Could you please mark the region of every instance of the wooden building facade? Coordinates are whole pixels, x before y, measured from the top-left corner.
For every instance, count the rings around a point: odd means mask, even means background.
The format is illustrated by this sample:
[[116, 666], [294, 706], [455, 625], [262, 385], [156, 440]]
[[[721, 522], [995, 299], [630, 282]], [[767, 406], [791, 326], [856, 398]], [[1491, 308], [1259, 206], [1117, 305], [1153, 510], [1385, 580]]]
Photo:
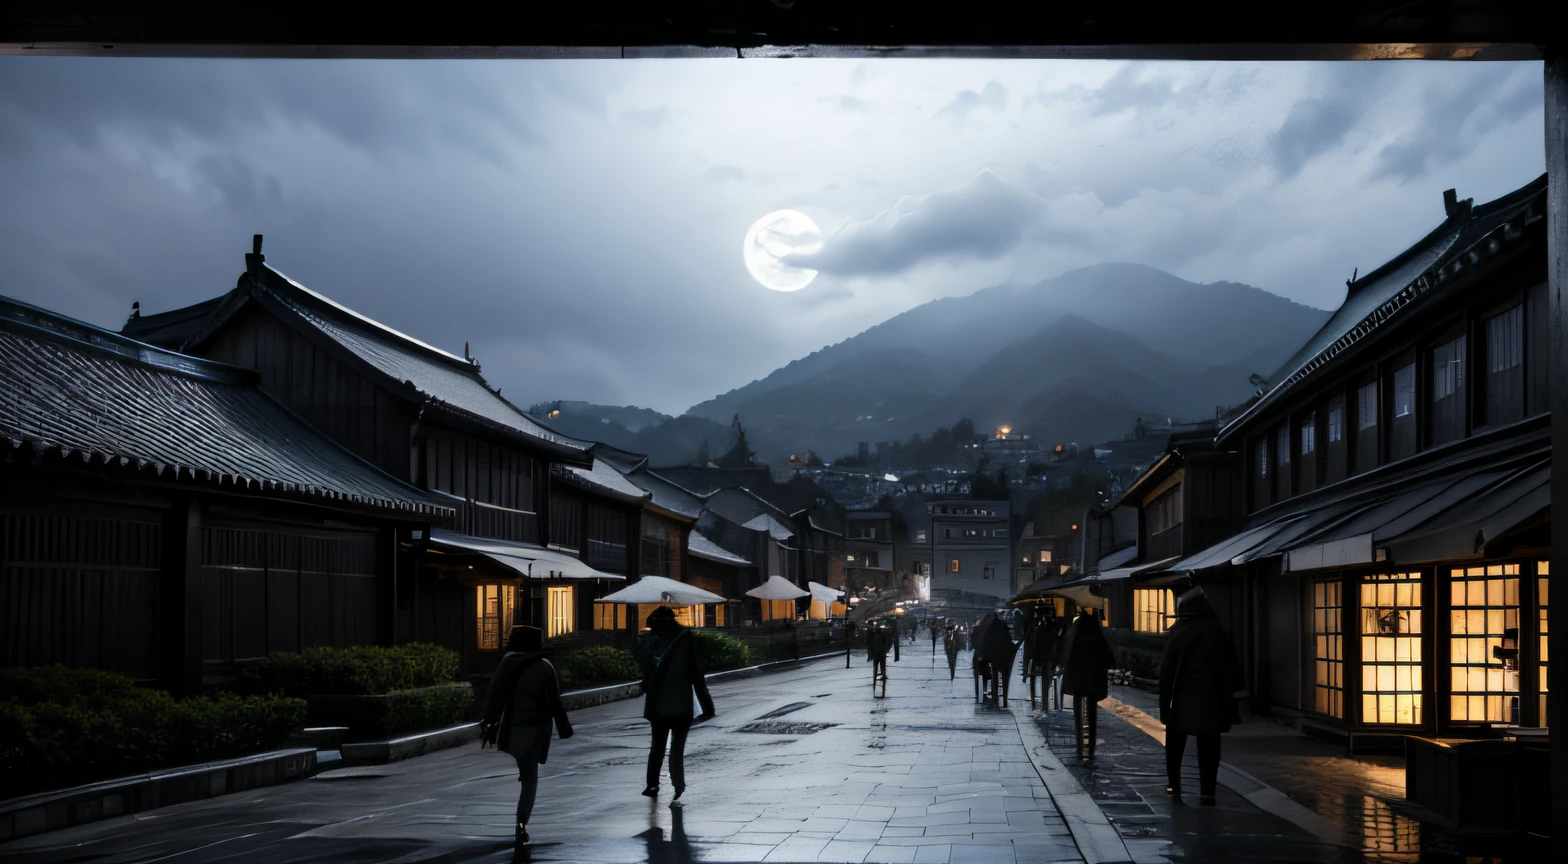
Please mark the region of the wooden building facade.
[[0, 298], [0, 437], [5, 440], [0, 466], [0, 657], [6, 666], [65, 665], [113, 671], [184, 694], [232, 678], [241, 666], [275, 651], [392, 642], [403, 572], [397, 552], [400, 538], [452, 521], [454, 509], [379, 469], [305, 423], [263, 391], [256, 372], [164, 350], [27, 305]]
[[593, 600], [635, 571], [637, 497], [642, 494], [606, 466], [598, 466], [584, 443], [554, 433], [506, 401], [483, 380], [477, 361], [452, 355], [355, 313], [285, 276], [264, 261], [259, 236], [236, 288], [195, 315], [185, 309], [128, 321], [124, 333], [142, 333], [186, 352], [256, 370], [260, 388], [326, 435], [383, 470], [448, 502], [456, 514], [453, 526], [406, 537], [395, 553], [403, 559], [392, 639], [433, 642], [461, 651], [468, 673], [486, 675], [498, 661], [511, 623], [533, 623], [555, 636], [592, 626]]

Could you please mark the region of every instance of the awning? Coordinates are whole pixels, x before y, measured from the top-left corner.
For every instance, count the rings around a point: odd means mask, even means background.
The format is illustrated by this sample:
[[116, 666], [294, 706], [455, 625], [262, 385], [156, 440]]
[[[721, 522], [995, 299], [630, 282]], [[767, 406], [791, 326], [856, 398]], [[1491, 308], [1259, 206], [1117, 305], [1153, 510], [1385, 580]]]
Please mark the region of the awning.
[[1537, 459], [1526, 465], [1495, 466], [1432, 478], [1355, 507], [1349, 515], [1303, 538], [1306, 542], [1285, 546], [1285, 570], [1303, 571], [1378, 561], [1378, 549], [1387, 550], [1382, 559], [1391, 563], [1406, 564], [1479, 557], [1483, 553], [1485, 543], [1550, 507], [1550, 459]]
[[782, 601], [793, 600], [807, 596], [810, 592], [802, 590], [790, 581], [778, 575], [772, 575], [763, 585], [745, 592], [747, 596], [763, 600], [776, 601]]
[[1173, 564], [1166, 569], [1173, 573], [1191, 573], [1232, 563], [1233, 559], [1265, 543], [1287, 527], [1294, 519], [1280, 519], [1244, 531]]
[[844, 602], [846, 592], [812, 581], [808, 585], [809, 592], [814, 600], [830, 605]]
[[736, 566], [750, 566], [752, 562], [723, 548], [699, 532], [694, 530], [689, 535], [687, 552], [691, 555], [720, 563]]
[[1098, 561], [1096, 567], [1101, 572], [1119, 567], [1137, 557], [1139, 550], [1138, 544], [1134, 544], [1123, 549], [1107, 554]]
[[469, 553], [482, 555], [514, 571], [522, 578], [540, 579], [601, 580], [626, 581], [624, 576], [600, 571], [565, 553], [525, 543], [487, 538], [478, 538], [443, 529], [432, 529], [429, 533], [429, 544], [432, 548], [446, 552]]
[[1154, 562], [1147, 562], [1101, 572], [1076, 581], [1044, 589], [1040, 593], [1045, 595], [1065, 597], [1082, 606], [1100, 607], [1104, 605], [1104, 592], [1108, 584], [1125, 580], [1144, 573], [1154, 573], [1162, 571], [1178, 560], [1178, 556]]
[[628, 605], [661, 604], [676, 606], [689, 606], [729, 602], [721, 596], [697, 587], [665, 577], [653, 576], [643, 576], [636, 582], [620, 590], [598, 599], [593, 602]]

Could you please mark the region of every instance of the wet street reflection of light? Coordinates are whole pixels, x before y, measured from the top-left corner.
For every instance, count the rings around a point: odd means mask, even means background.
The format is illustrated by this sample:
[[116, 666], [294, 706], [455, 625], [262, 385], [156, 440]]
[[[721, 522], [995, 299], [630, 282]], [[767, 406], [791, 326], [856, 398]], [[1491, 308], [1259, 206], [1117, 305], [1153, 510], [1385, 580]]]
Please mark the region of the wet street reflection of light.
[[1416, 862], [1420, 860], [1421, 839], [1419, 822], [1395, 812], [1385, 803], [1370, 796], [1362, 796], [1362, 828], [1363, 850], [1369, 861], [1388, 862]]

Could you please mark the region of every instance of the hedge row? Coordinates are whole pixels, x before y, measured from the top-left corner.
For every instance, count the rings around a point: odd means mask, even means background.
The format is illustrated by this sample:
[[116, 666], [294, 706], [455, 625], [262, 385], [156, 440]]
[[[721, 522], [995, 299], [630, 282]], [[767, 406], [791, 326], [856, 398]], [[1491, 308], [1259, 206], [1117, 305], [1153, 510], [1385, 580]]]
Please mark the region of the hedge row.
[[624, 649], [602, 646], [590, 646], [575, 651], [554, 653], [550, 658], [552, 664], [557, 670], [562, 692], [638, 680], [641, 673], [632, 653]]
[[246, 692], [271, 693], [300, 697], [316, 695], [378, 695], [448, 683], [457, 677], [460, 659], [457, 652], [430, 644], [413, 643], [396, 646], [358, 646], [346, 648], [321, 647], [308, 649], [298, 654], [277, 653], [257, 664], [241, 682]]
[[476, 714], [474, 687], [469, 682], [446, 682], [438, 685], [374, 695], [325, 695], [308, 697], [308, 722], [314, 726], [349, 726], [348, 741], [378, 740], [449, 727], [472, 721]]
[[305, 723], [307, 708], [305, 700], [280, 696], [240, 696], [229, 693], [178, 700], [165, 692], [138, 687], [132, 679], [108, 673], [55, 667], [0, 670], [0, 799], [173, 767], [242, 756], [277, 749]]

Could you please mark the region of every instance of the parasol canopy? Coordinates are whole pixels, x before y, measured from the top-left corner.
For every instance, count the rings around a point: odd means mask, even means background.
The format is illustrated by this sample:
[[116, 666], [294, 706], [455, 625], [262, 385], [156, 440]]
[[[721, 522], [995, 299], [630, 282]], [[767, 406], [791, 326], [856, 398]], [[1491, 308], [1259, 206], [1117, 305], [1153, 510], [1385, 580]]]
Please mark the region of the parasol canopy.
[[745, 592], [747, 596], [770, 601], [782, 601], [793, 600], [807, 596], [810, 592], [801, 589], [786, 579], [777, 575], [772, 575], [763, 585]]
[[835, 589], [812, 580], [808, 584], [809, 592], [813, 599], [830, 605], [843, 602], [845, 592], [839, 589]]
[[679, 606], [689, 606], [729, 602], [724, 597], [700, 588], [665, 577], [653, 576], [644, 576], [638, 581], [627, 587], [594, 601], [600, 603], [632, 605], [649, 604], [667, 604]]

